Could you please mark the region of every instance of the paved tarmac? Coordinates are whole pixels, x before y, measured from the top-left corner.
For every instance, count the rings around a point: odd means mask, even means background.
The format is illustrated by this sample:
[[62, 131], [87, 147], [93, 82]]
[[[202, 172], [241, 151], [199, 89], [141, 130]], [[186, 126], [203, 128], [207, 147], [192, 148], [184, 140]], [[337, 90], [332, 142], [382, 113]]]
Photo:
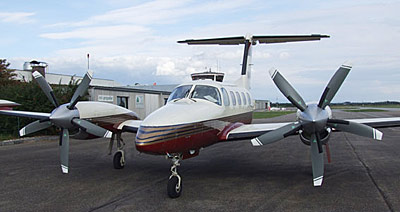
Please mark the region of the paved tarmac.
[[[384, 141], [377, 141], [341, 132], [333, 133], [330, 142], [332, 163], [325, 163], [325, 175], [323, 187], [313, 188], [309, 147], [302, 144], [296, 135], [270, 145], [261, 147], [252, 147], [249, 140], [221, 143], [203, 149], [198, 157], [183, 161], [178, 171], [183, 178], [183, 191], [181, 198], [171, 199], [166, 194], [167, 179], [170, 174], [170, 162], [163, 157], [141, 154], [136, 151], [133, 143], [134, 135], [125, 135], [127, 164], [123, 170], [114, 170], [112, 164], [112, 156], [106, 155], [108, 140], [102, 139], [83, 141], [71, 139], [70, 150], [70, 173], [66, 175], [62, 174], [59, 166], [58, 141], [44, 141], [5, 146], [0, 146], [0, 211], [225, 211], [400, 211], [400, 127], [381, 129], [384, 133]], [[387, 117], [400, 115], [399, 111], [368, 113], [352, 113], [335, 111], [336, 118]], [[292, 115], [265, 120], [258, 120], [254, 122], [266, 122], [286, 121], [293, 119]]]

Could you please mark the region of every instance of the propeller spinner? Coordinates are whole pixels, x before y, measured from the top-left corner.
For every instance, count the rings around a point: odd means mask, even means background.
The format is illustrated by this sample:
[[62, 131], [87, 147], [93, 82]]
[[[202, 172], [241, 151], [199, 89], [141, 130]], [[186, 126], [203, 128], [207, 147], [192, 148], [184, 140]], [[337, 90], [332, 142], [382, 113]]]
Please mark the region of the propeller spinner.
[[313, 177], [314, 186], [321, 186], [323, 181], [324, 163], [321, 136], [326, 130], [331, 128], [379, 140], [381, 140], [383, 136], [382, 132], [366, 125], [339, 119], [332, 119], [329, 105], [350, 71], [352, 66], [344, 63], [335, 73], [329, 82], [322, 95], [318, 104], [310, 104], [306, 105], [303, 99], [284, 77], [283, 77], [277, 69], [271, 69], [270, 72], [271, 77], [276, 85], [288, 100], [300, 110], [298, 117], [298, 121], [287, 125], [270, 132], [264, 134], [251, 140], [253, 146], [259, 146], [272, 143], [294, 134], [300, 130], [309, 136], [310, 140]]
[[20, 135], [22, 136], [45, 129], [54, 125], [61, 128], [60, 139], [59, 143], [60, 147], [60, 157], [62, 172], [64, 173], [68, 173], [69, 149], [69, 129], [78, 128], [88, 133], [102, 138], [108, 132], [103, 128], [98, 126], [86, 120], [80, 119], [79, 112], [75, 106], [87, 90], [92, 78], [92, 71], [89, 70], [84, 77], [74, 94], [69, 103], [61, 105], [59, 105], [51, 87], [42, 75], [36, 71], [32, 74], [47, 97], [52, 103], [56, 107], [48, 118], [36, 121], [29, 124], [20, 130]]

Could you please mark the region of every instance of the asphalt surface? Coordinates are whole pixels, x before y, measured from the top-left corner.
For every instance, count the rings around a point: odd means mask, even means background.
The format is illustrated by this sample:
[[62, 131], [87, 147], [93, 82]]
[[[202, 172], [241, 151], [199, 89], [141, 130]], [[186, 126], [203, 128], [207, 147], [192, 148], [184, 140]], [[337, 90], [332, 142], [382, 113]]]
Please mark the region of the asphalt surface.
[[[121, 170], [114, 170], [112, 164], [112, 156], [107, 155], [108, 140], [102, 139], [83, 141], [71, 139], [70, 150], [70, 173], [66, 175], [62, 174], [59, 165], [58, 142], [53, 140], [5, 146], [0, 146], [0, 211], [181, 211], [400, 211], [400, 128], [384, 128], [384, 141], [376, 141], [346, 133], [338, 132], [331, 135], [330, 146], [332, 157], [332, 163], [325, 162], [325, 174], [323, 187], [313, 188], [309, 147], [302, 144], [297, 136], [289, 137], [279, 142], [264, 147], [252, 147], [249, 140], [221, 143], [203, 149], [199, 156], [182, 162], [179, 171], [183, 179], [183, 191], [181, 198], [171, 199], [166, 194], [167, 179], [170, 174], [170, 162], [163, 157], [141, 154], [136, 151], [133, 143], [134, 135], [124, 136], [126, 143], [126, 167]], [[351, 118], [400, 116], [400, 111], [368, 113], [335, 112], [337, 118]], [[285, 116], [256, 122], [272, 122], [293, 120], [293, 114]]]

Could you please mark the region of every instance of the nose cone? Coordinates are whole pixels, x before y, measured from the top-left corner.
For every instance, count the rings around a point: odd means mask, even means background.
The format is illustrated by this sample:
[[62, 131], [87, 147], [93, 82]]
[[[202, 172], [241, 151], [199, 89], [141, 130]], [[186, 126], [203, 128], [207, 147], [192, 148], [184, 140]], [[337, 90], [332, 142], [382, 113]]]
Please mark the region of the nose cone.
[[153, 112], [149, 116], [144, 119], [141, 125], [144, 126], [167, 126], [198, 122], [217, 118], [221, 115], [223, 111], [222, 107], [210, 102], [203, 100], [196, 100], [182, 99], [175, 102], [170, 102], [166, 105]]
[[308, 105], [307, 109], [301, 113], [299, 118], [301, 123], [306, 131], [311, 133], [318, 132], [325, 128], [327, 120], [329, 116], [328, 112], [320, 108], [315, 104], [310, 104], [312, 105]]
[[78, 110], [75, 109], [71, 110], [67, 108], [67, 105], [69, 104], [64, 104], [55, 109], [52, 113], [50, 117], [50, 120], [56, 125], [62, 128], [67, 128], [65, 129], [73, 128], [71, 121], [74, 118], [79, 117], [79, 113]]

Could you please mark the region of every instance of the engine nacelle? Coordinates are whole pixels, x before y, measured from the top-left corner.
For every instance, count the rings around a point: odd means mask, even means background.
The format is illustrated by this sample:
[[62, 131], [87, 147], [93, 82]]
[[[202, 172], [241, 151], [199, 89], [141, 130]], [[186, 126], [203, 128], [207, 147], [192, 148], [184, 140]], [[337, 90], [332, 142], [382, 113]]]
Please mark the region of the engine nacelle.
[[[326, 128], [325, 130], [319, 133], [320, 135], [321, 141], [323, 145], [327, 144], [329, 140], [330, 135], [332, 131], [330, 128]], [[299, 133], [301, 141], [306, 145], [310, 145], [311, 143], [310, 139], [311, 137], [312, 136], [304, 131], [300, 130]]]

